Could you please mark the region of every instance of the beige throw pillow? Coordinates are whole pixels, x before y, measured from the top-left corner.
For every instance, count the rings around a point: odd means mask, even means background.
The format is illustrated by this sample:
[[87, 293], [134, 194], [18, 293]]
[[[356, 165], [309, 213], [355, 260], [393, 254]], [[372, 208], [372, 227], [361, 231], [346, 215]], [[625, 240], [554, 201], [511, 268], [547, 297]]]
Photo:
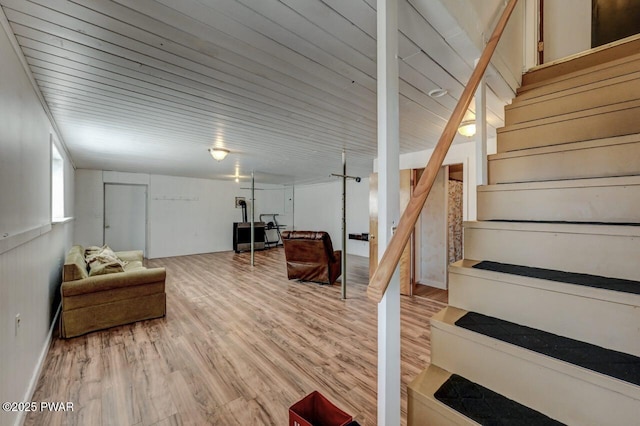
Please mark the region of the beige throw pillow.
[[98, 250], [92, 250], [90, 255], [85, 258], [89, 267], [89, 276], [99, 275], [111, 273], [123, 272], [126, 263], [118, 258], [112, 250], [106, 245]]

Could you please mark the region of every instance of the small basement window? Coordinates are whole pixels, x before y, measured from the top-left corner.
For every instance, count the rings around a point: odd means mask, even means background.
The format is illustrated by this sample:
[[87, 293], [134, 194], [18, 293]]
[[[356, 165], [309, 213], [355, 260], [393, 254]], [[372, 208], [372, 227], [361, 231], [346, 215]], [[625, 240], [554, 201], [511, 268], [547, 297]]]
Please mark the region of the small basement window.
[[65, 217], [64, 206], [64, 164], [63, 159], [56, 145], [52, 139], [51, 146], [51, 153], [52, 151], [51, 160], [51, 204], [52, 212], [51, 210], [52, 220], [61, 219]]

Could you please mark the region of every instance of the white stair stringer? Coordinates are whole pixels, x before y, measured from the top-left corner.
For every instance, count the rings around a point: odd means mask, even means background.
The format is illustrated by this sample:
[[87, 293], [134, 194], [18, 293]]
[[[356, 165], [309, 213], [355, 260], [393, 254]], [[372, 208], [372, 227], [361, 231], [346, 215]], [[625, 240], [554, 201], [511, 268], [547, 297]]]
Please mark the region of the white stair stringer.
[[526, 149], [492, 155], [488, 156], [489, 184], [512, 183], [557, 180], [640, 175], [640, 134], [629, 135], [537, 148]]
[[477, 220], [550, 221], [621, 223], [640, 223], [640, 176], [624, 176], [618, 177], [555, 181], [504, 184], [480, 186], [477, 193]]
[[431, 365], [424, 370], [407, 386], [408, 399], [407, 416], [407, 423], [413, 426], [477, 426], [479, 424], [439, 401], [434, 396], [435, 392], [450, 378], [451, 374], [434, 365]]
[[640, 281], [640, 269], [638, 265], [638, 255], [640, 251], [640, 226], [549, 223], [484, 221], [486, 222], [464, 222], [464, 257], [470, 259], [479, 259], [504, 263], [631, 280]]
[[[473, 268], [477, 262], [472, 260], [463, 260], [449, 265], [449, 305], [458, 308], [479, 313], [610, 349], [634, 355], [640, 357], [640, 295], [584, 286]], [[616, 324], [615, 332], [611, 333], [611, 324]]]
[[640, 387], [578, 366], [479, 334], [453, 324], [467, 312], [449, 306], [431, 319], [432, 337], [432, 363], [440, 368], [462, 376], [559, 421], [571, 425], [593, 426], [610, 425], [628, 425], [637, 424], [640, 405]]

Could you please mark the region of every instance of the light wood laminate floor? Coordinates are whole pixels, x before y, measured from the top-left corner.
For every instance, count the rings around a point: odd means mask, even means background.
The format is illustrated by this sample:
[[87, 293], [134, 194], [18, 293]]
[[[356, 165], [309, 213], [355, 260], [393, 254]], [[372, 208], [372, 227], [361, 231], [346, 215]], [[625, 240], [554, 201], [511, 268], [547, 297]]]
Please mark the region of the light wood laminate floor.
[[443, 303], [448, 303], [448, 290], [444, 290], [433, 287], [426, 285], [420, 284], [416, 284], [414, 288], [414, 296], [424, 297]]
[[[283, 250], [279, 248], [256, 253], [256, 267], [249, 266], [249, 253], [225, 252], [150, 260], [147, 265], [167, 267], [167, 318], [135, 323], [67, 340], [54, 338], [33, 397], [34, 401], [69, 401], [74, 403], [74, 412], [29, 412], [25, 425], [287, 425], [289, 406], [313, 390], [318, 390], [363, 425], [376, 425], [377, 305], [366, 298], [368, 260], [350, 255], [347, 300], [340, 300], [340, 285], [329, 286], [287, 280]], [[443, 307], [442, 303], [419, 297], [402, 297], [402, 423], [406, 423], [406, 385], [430, 362], [429, 318]]]

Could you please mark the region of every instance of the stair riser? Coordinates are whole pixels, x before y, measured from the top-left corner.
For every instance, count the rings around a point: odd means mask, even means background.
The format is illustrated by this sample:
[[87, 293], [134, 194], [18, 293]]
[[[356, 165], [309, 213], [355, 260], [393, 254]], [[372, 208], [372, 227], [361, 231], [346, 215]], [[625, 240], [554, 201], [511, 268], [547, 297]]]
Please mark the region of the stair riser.
[[437, 400], [426, 400], [417, 398], [410, 390], [408, 393], [408, 401], [407, 424], [414, 426], [478, 426], [479, 424], [463, 416], [457, 416], [442, 412], [446, 410]]
[[615, 82], [604, 81], [597, 84], [566, 91], [535, 99], [528, 102], [516, 100], [513, 104], [505, 107], [505, 125], [511, 125], [560, 115], [632, 100], [640, 98], [640, 73], [636, 73], [614, 80]]
[[502, 229], [498, 227], [491, 229], [464, 227], [464, 254], [466, 259], [478, 259], [534, 267], [640, 281], [640, 269], [637, 264], [640, 251], [640, 236], [630, 236], [590, 234], [564, 232]]
[[[514, 220], [588, 222], [623, 223], [640, 223], [640, 184], [618, 186], [571, 187], [559, 188], [505, 190], [503, 186], [496, 190], [491, 187], [479, 188], [477, 196], [478, 210], [478, 220]], [[516, 185], [522, 187], [527, 185]]]
[[[615, 110], [589, 115], [584, 115], [559, 121], [544, 123], [534, 123], [530, 126], [515, 129], [511, 127], [505, 127], [498, 130], [497, 149], [498, 153], [538, 147], [558, 145], [567, 143], [640, 133], [640, 107], [636, 106], [623, 109]], [[593, 109], [587, 113], [592, 114]]]
[[640, 38], [636, 37], [624, 40], [614, 46], [610, 46], [604, 47], [585, 55], [580, 55], [574, 56], [571, 60], [548, 64], [522, 76], [522, 84], [524, 88], [539, 84], [548, 84], [556, 80], [569, 78], [573, 79], [580, 75], [587, 73], [598, 73], [607, 68], [616, 67], [629, 60], [633, 60], [637, 55], [640, 44]]
[[[611, 293], [607, 291], [548, 281], [475, 270], [470, 272], [490, 277], [500, 276], [500, 280], [458, 273], [461, 268], [450, 267], [449, 276], [449, 305], [462, 309], [476, 312], [590, 343], [610, 349], [640, 356], [640, 295], [628, 295], [626, 302], [597, 299]], [[615, 333], [611, 333], [611, 324], [616, 324]], [[574, 293], [563, 292], [566, 288]], [[615, 295], [619, 300], [623, 296]]]
[[423, 370], [415, 379], [411, 381], [407, 387], [407, 424], [414, 426], [450, 426], [454, 425], [463, 426], [479, 426], [476, 422], [463, 415], [434, 398], [434, 393], [450, 378], [451, 374], [436, 367], [431, 364], [427, 369]]
[[[548, 357], [542, 356], [466, 330], [445, 325], [432, 320], [432, 363], [448, 371], [457, 373], [474, 382], [479, 383], [518, 402], [567, 424], [586, 425], [630, 425], [637, 421], [637, 417], [639, 400], [597, 384], [601, 379], [601, 375], [586, 373], [589, 381], [582, 380], [581, 372], [569, 371], [572, 367]], [[448, 331], [452, 328], [456, 329], [455, 333]]]
[[578, 87], [599, 82], [605, 80], [615, 78], [632, 73], [640, 69], [640, 55], [634, 55], [634, 56], [621, 59], [613, 63], [608, 64], [597, 70], [584, 70], [576, 74], [572, 77], [567, 76], [563, 76], [544, 82], [525, 85], [523, 80], [523, 86], [518, 91], [517, 99], [521, 101], [530, 99], [566, 90], [570, 90]]
[[[488, 164], [490, 184], [517, 182], [526, 182], [615, 176], [640, 175], [640, 140], [616, 144], [607, 143], [600, 146], [592, 144], [579, 143], [574, 145], [575, 149], [545, 152], [536, 149], [532, 154], [528, 155], [527, 151], [523, 151], [521, 156], [506, 157], [499, 155], [490, 156]], [[625, 138], [626, 142], [631, 140], [630, 136]]]

